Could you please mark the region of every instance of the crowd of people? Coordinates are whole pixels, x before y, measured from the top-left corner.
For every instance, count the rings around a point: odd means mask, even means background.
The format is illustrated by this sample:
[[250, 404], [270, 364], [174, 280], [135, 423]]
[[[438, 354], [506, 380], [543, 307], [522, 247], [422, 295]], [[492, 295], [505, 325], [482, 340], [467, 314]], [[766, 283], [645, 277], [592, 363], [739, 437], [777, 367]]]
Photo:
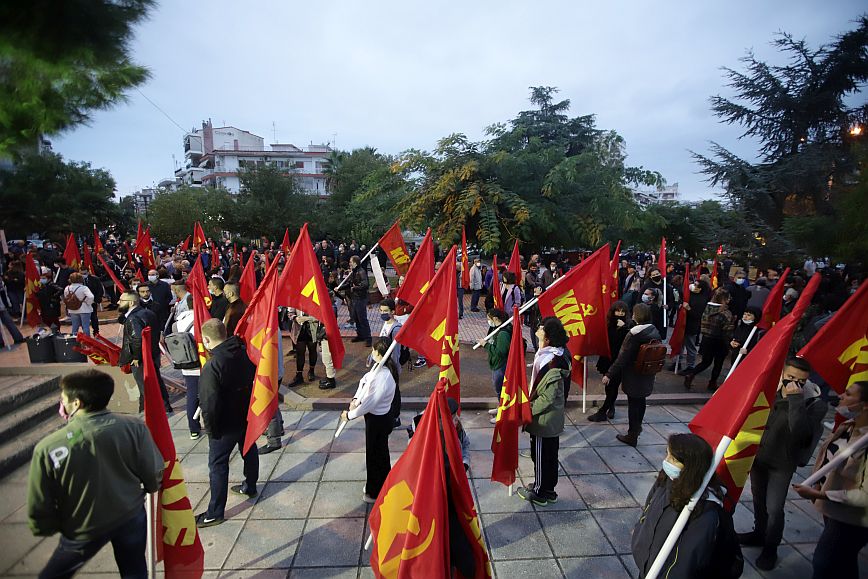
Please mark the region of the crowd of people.
[[[73, 270], [48, 242], [41, 249], [17, 243], [6, 257], [0, 321], [18, 315], [23, 299], [25, 255], [31, 254], [40, 272], [38, 295], [43, 325], [57, 331], [64, 305], [74, 331], [100, 333], [97, 309], [116, 309], [123, 327], [120, 365], [128, 365], [141, 393], [144, 389], [142, 331], [150, 326], [154, 364], [159, 374], [162, 347], [182, 372], [187, 390], [187, 421], [191, 439], [208, 433], [211, 497], [207, 510], [196, 517], [199, 528], [223, 523], [227, 490], [253, 498], [257, 493], [259, 454], [279, 450], [283, 431], [279, 408], [267, 432], [268, 444], [242, 451], [255, 370], [234, 330], [245, 309], [239, 286], [244, 265], [253, 259], [259, 283], [269, 262], [284, 259], [280, 247], [271, 241], [254, 247], [210, 240], [199, 248], [155, 246], [156, 267], [149, 268], [125, 245], [110, 237], [102, 240], [103, 254]], [[711, 369], [706, 390], [717, 389], [724, 366], [749, 352], [764, 335], [755, 330], [772, 287], [783, 282], [782, 315], [791, 310], [810, 277], [821, 276], [821, 284], [793, 339], [792, 353], [806, 343], [858, 288], [861, 278], [847, 267], [819, 267], [813, 259], [781, 282], [778, 267], [759, 272], [726, 260], [670, 262], [662, 272], [652, 253], [620, 255], [616, 297], [605, 317], [611, 357], [600, 357], [596, 366], [605, 389], [605, 401], [587, 420], [600, 423], [614, 418], [619, 390], [627, 396], [628, 431], [617, 435], [621, 444], [638, 445], [648, 397], [653, 393], [657, 372], [640, 368], [646, 345], [667, 340], [680, 310], [686, 318], [683, 349], [665, 371], [679, 373], [686, 391], [693, 388], [696, 377]], [[750, 475], [754, 504], [754, 529], [736, 536], [739, 544], [763, 547], [755, 566], [773, 570], [785, 523], [784, 504], [796, 468], [807, 465], [819, 445], [817, 468], [868, 431], [868, 382], [855, 382], [840, 401], [806, 361], [792, 356], [785, 365]], [[361, 500], [374, 503], [390, 470], [388, 439], [399, 423], [401, 367], [408, 361], [403, 347], [384, 358], [412, 306], [387, 297], [376, 306], [383, 323], [379, 336], [372, 336], [368, 315], [370, 286], [365, 246], [322, 241], [314, 248], [335, 309], [344, 301], [357, 335], [351, 339], [370, 348], [369, 367], [382, 364], [386, 371], [371, 370], [361, 378], [343, 419], [365, 418], [367, 480]], [[572, 359], [564, 326], [557, 317], [543, 318], [538, 307], [531, 307], [521, 322], [529, 327], [533, 362], [529, 384], [532, 422], [526, 426], [535, 476], [517, 495], [542, 507], [557, 501], [559, 439], [564, 430], [564, 412], [570, 388]], [[858, 551], [868, 542], [868, 487], [865, 483], [866, 453], [856, 453], [819, 487], [795, 487], [798, 493], [815, 501], [827, 524], [814, 557], [815, 577], [856, 576]], [[680, 512], [700, 485], [714, 453], [702, 437], [680, 433], [668, 439], [667, 454], [632, 535], [633, 556], [642, 574], [646, 573]], [[85, 541], [84, 555], [115, 538], [118, 520], [64, 524], [63, 494], [91, 492], [68, 484], [47, 498], [46, 479], [61, 481], [90, 460], [131, 461], [121, 447], [91, 456], [98, 444], [76, 449], [76, 457], [52, 468], [53, 448], [64, 435], [54, 434], [38, 446], [31, 469], [30, 525], [38, 535], [61, 531], [69, 541]], [[457, 286], [460, 318], [464, 316], [464, 290], [470, 291], [469, 310], [485, 313], [490, 329], [505, 325], [513, 308], [540, 296], [575, 264], [563, 254], [533, 255], [521, 263], [521, 278], [504, 264], [494, 271], [479, 257], [470, 260], [470, 287]], [[688, 556], [669, 558], [667, 577], [694, 577], [716, 565], [717, 530], [732, 517], [722, 508], [723, 492], [719, 481], [712, 480], [682, 536], [679, 549]], [[317, 380], [316, 367], [321, 360], [326, 371], [319, 388], [335, 388], [335, 374], [322, 321], [293, 308], [281, 308], [280, 320], [296, 366], [289, 388]], [[62, 408], [71, 420], [62, 432], [84, 429], [98, 439], [100, 422], [106, 420], [104, 379], [92, 373], [64, 379]], [[166, 339], [193, 332], [194, 309], [186, 278], [199, 259], [208, 281], [211, 320], [202, 325], [202, 339], [210, 360], [203, 365], [174, 354]], [[486, 350], [494, 393], [500, 399], [512, 334], [521, 327], [509, 327], [479, 342]], [[229, 489], [229, 457], [236, 445], [243, 453], [244, 482]], [[846, 421], [821, 443], [830, 402]], [[140, 493], [153, 487], [153, 464], [137, 472]], [[57, 553], [50, 566], [71, 565], [82, 560]], [[495, 308], [492, 292], [496, 275], [504, 309]], [[158, 379], [166, 411], [173, 412], [163, 378]], [[128, 291], [119, 293], [106, 268], [127, 284]], [[282, 342], [280, 346], [279, 382], [283, 382]], [[131, 521], [141, 515], [137, 509], [124, 514]], [[461, 432], [457, 406], [451, 409]]]

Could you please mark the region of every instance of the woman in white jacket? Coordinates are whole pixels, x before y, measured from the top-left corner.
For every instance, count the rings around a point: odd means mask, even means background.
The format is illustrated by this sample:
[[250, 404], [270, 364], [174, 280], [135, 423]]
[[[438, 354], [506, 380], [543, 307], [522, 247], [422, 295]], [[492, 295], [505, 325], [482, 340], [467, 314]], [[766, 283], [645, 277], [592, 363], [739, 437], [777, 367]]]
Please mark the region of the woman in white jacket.
[[[91, 318], [93, 311], [94, 296], [90, 289], [83, 284], [83, 277], [79, 272], [70, 273], [69, 280], [69, 285], [64, 289], [63, 296], [63, 300], [67, 307], [67, 312], [72, 324], [72, 335], [77, 335], [80, 328], [84, 334], [90, 336]], [[71, 307], [74, 302], [77, 302], [78, 307]]]
[[[391, 356], [380, 368], [377, 364], [363, 376], [348, 410], [342, 413], [341, 420], [351, 420], [363, 415], [365, 419], [366, 449], [366, 465], [367, 475], [363, 498], [366, 503], [374, 503], [391, 468], [388, 444], [388, 438], [394, 426], [393, 400], [400, 411], [400, 399], [396, 397], [398, 374], [397, 368]], [[371, 356], [374, 362], [379, 364], [391, 344], [390, 338], [379, 338], [373, 343]]]

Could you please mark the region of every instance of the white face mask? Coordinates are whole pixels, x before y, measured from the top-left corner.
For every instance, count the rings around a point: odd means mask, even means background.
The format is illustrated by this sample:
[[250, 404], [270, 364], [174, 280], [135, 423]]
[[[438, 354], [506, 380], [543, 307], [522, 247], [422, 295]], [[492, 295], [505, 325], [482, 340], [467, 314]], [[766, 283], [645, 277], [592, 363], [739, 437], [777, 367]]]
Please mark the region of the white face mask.
[[753, 324], [755, 320], [754, 321], [753, 317], [747, 318], [749, 317], [743, 317], [742, 320], [743, 323], [747, 325], [749, 325]]
[[155, 283], [158, 279], [158, 276], [156, 275], [148, 275], [148, 280], [153, 283], [154, 281]]
[[846, 420], [851, 420], [855, 418], [862, 413], [862, 407], [857, 410], [853, 410], [852, 408], [845, 406], [839, 405], [836, 409], [836, 413], [842, 416]]

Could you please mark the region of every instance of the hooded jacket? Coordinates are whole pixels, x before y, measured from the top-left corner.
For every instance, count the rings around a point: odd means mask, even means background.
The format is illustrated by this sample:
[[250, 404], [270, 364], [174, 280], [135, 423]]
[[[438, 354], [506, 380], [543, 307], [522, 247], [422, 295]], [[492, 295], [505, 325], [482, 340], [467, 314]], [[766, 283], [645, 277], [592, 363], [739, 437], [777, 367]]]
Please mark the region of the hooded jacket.
[[778, 391], [766, 424], [755, 459], [756, 463], [775, 469], [795, 471], [800, 462], [804, 462], [803, 456], [808, 450], [813, 450], [813, 434], [825, 415], [828, 408], [827, 403], [819, 398], [821, 389], [815, 384], [807, 381], [802, 393], [783, 397], [780, 390]]
[[642, 375], [635, 372], [634, 367], [641, 345], [656, 339], [660, 340], [660, 334], [652, 324], [637, 325], [630, 329], [615, 360], [609, 369], [606, 375], [613, 380], [620, 377], [623, 391], [629, 397], [648, 397], [653, 390], [655, 375]]
[[212, 350], [210, 359], [202, 369], [199, 382], [199, 397], [205, 429], [212, 438], [218, 439], [224, 434], [246, 429], [248, 411], [256, 372], [256, 368], [247, 355], [245, 345], [238, 336], [231, 336]]

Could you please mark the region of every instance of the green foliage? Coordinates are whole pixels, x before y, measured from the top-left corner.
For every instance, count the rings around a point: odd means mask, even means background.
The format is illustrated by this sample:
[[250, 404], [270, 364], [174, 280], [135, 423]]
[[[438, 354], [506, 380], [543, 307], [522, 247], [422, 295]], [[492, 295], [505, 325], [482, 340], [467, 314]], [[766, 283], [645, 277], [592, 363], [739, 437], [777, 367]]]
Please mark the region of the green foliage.
[[23, 237], [31, 233], [38, 233], [51, 238], [59, 238], [71, 231], [78, 232], [88, 231], [94, 223], [103, 227], [114, 223], [119, 215], [118, 207], [113, 201], [115, 182], [106, 169], [94, 169], [87, 163], [65, 162], [59, 154], [31, 154], [23, 157], [13, 170], [0, 171], [0, 206], [8, 238]]
[[92, 111], [107, 108], [123, 99], [126, 91], [143, 83], [148, 77], [148, 70], [132, 62], [128, 52], [134, 26], [145, 18], [154, 0], [126, 0], [122, 3], [103, 0], [66, 0], [59, 2], [44, 0], [29, 0], [25, 2], [8, 1], [0, 3], [0, 155], [19, 155], [25, 150], [35, 150], [39, 135], [56, 133], [88, 121]]
[[218, 238], [221, 231], [230, 227], [235, 205], [229, 193], [220, 189], [183, 187], [175, 191], [162, 192], [156, 195], [147, 212], [146, 221], [150, 224], [152, 233], [162, 241], [173, 244], [182, 242], [193, 230], [193, 225], [196, 221], [200, 222], [206, 235]]
[[220, 216], [221, 228], [240, 233], [243, 237], [256, 238], [262, 235], [277, 241], [282, 240], [286, 227], [292, 233], [297, 232], [306, 221], [316, 222], [318, 198], [302, 193], [293, 175], [285, 173], [275, 165], [268, 164], [260, 166], [243, 168], [239, 174], [242, 189], [236, 200], [231, 212]]

